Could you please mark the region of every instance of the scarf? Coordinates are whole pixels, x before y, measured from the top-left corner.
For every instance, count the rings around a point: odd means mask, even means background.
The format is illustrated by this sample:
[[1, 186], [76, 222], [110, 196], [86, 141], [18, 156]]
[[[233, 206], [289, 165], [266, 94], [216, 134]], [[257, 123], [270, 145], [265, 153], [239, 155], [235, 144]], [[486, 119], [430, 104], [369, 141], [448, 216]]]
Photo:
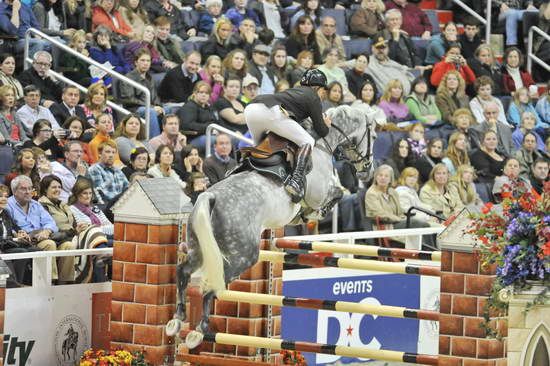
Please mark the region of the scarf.
[[76, 207], [83, 213], [88, 217], [90, 218], [92, 226], [93, 225], [101, 226], [101, 221], [99, 217], [95, 214], [89, 206], [86, 206], [81, 203], [78, 202], [73, 205]]
[[519, 67], [515, 68], [509, 67], [511, 66], [506, 65], [506, 69], [513, 80], [515, 85], [516, 90], [523, 87], [523, 83], [520, 72]]

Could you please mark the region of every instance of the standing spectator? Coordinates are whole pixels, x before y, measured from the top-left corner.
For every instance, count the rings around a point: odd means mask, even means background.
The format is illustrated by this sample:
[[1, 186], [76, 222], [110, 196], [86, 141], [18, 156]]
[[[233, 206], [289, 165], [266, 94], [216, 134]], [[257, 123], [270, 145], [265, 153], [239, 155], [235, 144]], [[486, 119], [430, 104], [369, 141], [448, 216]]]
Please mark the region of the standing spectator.
[[96, 191], [99, 195], [103, 203], [107, 204], [113, 199], [127, 189], [128, 185], [128, 181], [120, 169], [114, 166], [117, 155], [117, 147], [115, 142], [111, 140], [100, 143], [98, 150], [100, 155], [99, 161], [88, 169], [89, 176], [92, 181]]
[[201, 61], [200, 53], [196, 51], [191, 51], [186, 56], [183, 64], [170, 70], [163, 79], [158, 89], [158, 94], [163, 103], [185, 103], [192, 92], [195, 83], [200, 80], [200, 76], [198, 73]]
[[220, 17], [221, 12], [223, 4], [221, 0], [206, 0], [205, 5], [207, 11], [203, 12], [199, 20], [198, 31], [208, 35], [211, 34], [215, 23], [217, 22]]
[[455, 193], [460, 199], [463, 205], [463, 206], [471, 208], [479, 208], [483, 203], [478, 194], [474, 182], [475, 172], [473, 167], [468, 164], [464, 164], [457, 167], [455, 175], [450, 178], [449, 185], [449, 189]]
[[410, 120], [410, 113], [408, 108], [404, 101], [403, 84], [397, 79], [389, 81], [380, 100], [379, 107], [384, 111], [389, 122], [397, 123]]
[[14, 76], [16, 65], [15, 57], [8, 53], [0, 54], [0, 85], [4, 86], [5, 85], [11, 86], [14, 88], [15, 98], [16, 101], [23, 98], [23, 87], [21, 83]]
[[91, 8], [92, 8], [90, 0], [67, 0], [63, 2], [63, 9], [64, 15], [63, 20], [65, 28], [71, 28], [79, 30], [83, 30], [87, 36], [91, 35], [90, 31], [91, 21]]
[[155, 49], [157, 49], [161, 57], [164, 61], [163, 64], [167, 69], [171, 69], [182, 63], [184, 59], [184, 54], [181, 48], [180, 42], [175, 37], [171, 37], [170, 32], [170, 20], [164, 16], [160, 16], [154, 20], [156, 35], [153, 45]]
[[231, 21], [224, 17], [222, 17], [215, 23], [214, 28], [211, 34], [206, 42], [202, 44], [200, 49], [200, 53], [203, 59], [207, 59], [211, 55], [217, 55], [222, 58], [225, 58], [231, 50], [230, 39], [231, 33], [233, 27]]
[[243, 20], [246, 18], [251, 18], [255, 23], [257, 27], [261, 26], [259, 18], [257, 14], [252, 10], [247, 8], [248, 0], [234, 0], [234, 7], [228, 9], [225, 15], [231, 22], [235, 28], [238, 28]]
[[120, 40], [126, 42], [135, 36], [135, 34], [130, 26], [126, 24], [122, 16], [118, 10], [119, 5], [117, 0], [99, 0], [92, 9], [92, 31], [95, 31], [99, 25], [105, 25], [118, 36]]
[[360, 37], [373, 37], [385, 28], [386, 24], [385, 23], [383, 14], [385, 10], [385, 6], [381, 0], [362, 0], [360, 7], [356, 9], [351, 18], [349, 27], [351, 33]]
[[50, 111], [53, 115], [56, 121], [63, 124], [68, 118], [72, 116], [76, 116], [83, 121], [87, 119], [84, 111], [82, 107], [77, 105], [80, 97], [79, 89], [72, 85], [68, 85], [63, 88], [62, 99], [62, 103], [55, 103], [50, 106]]
[[306, 50], [310, 51], [313, 55], [314, 64], [321, 64], [322, 61], [319, 46], [317, 43], [314, 29], [313, 20], [307, 14], [299, 17], [294, 25], [293, 24], [291, 35], [287, 40], [285, 46], [289, 55], [295, 58], [297, 58], [299, 52]]
[[143, 147], [153, 154], [153, 150], [149, 144], [145, 137], [145, 126], [136, 114], [128, 114], [120, 123], [117, 127], [114, 136], [120, 158], [123, 163], [127, 165], [130, 161], [131, 151], [138, 147]]
[[460, 53], [460, 44], [456, 43], [451, 43], [447, 50], [444, 58], [439, 62], [435, 64], [430, 78], [432, 85], [437, 86], [439, 85], [443, 76], [449, 71], [456, 71], [460, 73], [466, 84], [470, 84], [475, 83], [476, 77], [466, 60]]
[[216, 55], [212, 55], [207, 59], [203, 69], [199, 73], [200, 78], [211, 86], [211, 93], [208, 101], [211, 105], [219, 98], [222, 92], [223, 88], [224, 81], [224, 77], [221, 72], [222, 70], [222, 61], [220, 57]]
[[336, 19], [331, 16], [324, 16], [321, 21], [320, 29], [316, 31], [316, 41], [319, 46], [319, 50], [322, 55], [325, 50], [329, 48], [337, 50], [338, 58], [338, 63], [341, 64], [346, 60], [346, 56], [344, 47], [342, 37], [336, 33]]
[[284, 5], [278, 0], [265, 0], [257, 2], [253, 2], [250, 7], [257, 13], [260, 19], [260, 23], [267, 29], [273, 31], [273, 34], [276, 39], [284, 39], [286, 36], [285, 31], [288, 27], [290, 21], [289, 17], [283, 9]]
[[300, 80], [303, 74], [309, 69], [313, 67], [313, 52], [305, 50], [298, 53], [296, 63], [294, 69], [290, 71], [288, 77], [290, 86], [295, 86]]
[[472, 153], [470, 157], [471, 163], [475, 169], [478, 182], [483, 183], [488, 183], [491, 188], [491, 190], [496, 176], [502, 175], [502, 170], [504, 166], [505, 157], [497, 152], [498, 140], [497, 134], [492, 130], [486, 130], [482, 135], [480, 148]]
[[466, 16], [464, 20], [464, 33], [459, 36], [458, 40], [461, 45], [462, 55], [467, 59], [472, 59], [475, 52], [482, 43], [483, 42], [479, 34], [479, 21], [475, 17], [471, 16]]
[[172, 3], [170, 0], [144, 0], [144, 7], [147, 12], [149, 18], [149, 22], [153, 23], [156, 18], [163, 16], [169, 19], [171, 23], [171, 29], [170, 33], [175, 36], [184, 41], [185, 40], [196, 35], [196, 30], [191, 24], [187, 24], [182, 11], [176, 6], [177, 2]]
[[432, 26], [428, 17], [417, 5], [409, 3], [407, 0], [390, 0], [385, 3], [386, 9], [399, 9], [402, 15], [404, 25], [403, 30], [407, 32], [410, 37], [420, 37], [426, 40], [431, 38]]
[[516, 90], [514, 94], [513, 99], [509, 106], [507, 114], [508, 123], [514, 126], [518, 126], [521, 119], [522, 114], [525, 112], [531, 112], [535, 116], [536, 122], [535, 128], [542, 129], [548, 127], [548, 124], [543, 124], [529, 95], [529, 92], [527, 88], [523, 87]]
[[[91, 77], [89, 69], [89, 64], [84, 60], [68, 52], [63, 52], [59, 64], [59, 71], [63, 73], [64, 76], [84, 86], [89, 86], [91, 82]], [[74, 33], [70, 40], [69, 45], [73, 50], [85, 56], [89, 57], [89, 52], [86, 46], [86, 35], [84, 30], [80, 29]]]
[[411, 86], [411, 93], [406, 99], [406, 104], [410, 112], [414, 117], [414, 119], [419, 120], [426, 128], [436, 127], [442, 123], [442, 115], [436, 103], [435, 98], [433, 95], [428, 94], [428, 85], [426, 79], [421, 76], [414, 80]]
[[244, 18], [240, 24], [237, 31], [231, 34], [229, 40], [229, 48], [233, 49], [237, 48], [245, 50], [247, 53], [248, 57], [252, 57], [252, 51], [255, 45], [259, 44], [258, 35], [256, 31], [256, 26], [254, 20], [250, 18]]
[[274, 70], [268, 64], [270, 53], [269, 48], [263, 44], [257, 44], [252, 51], [252, 59], [249, 63], [249, 73], [258, 80], [260, 88], [259, 95], [268, 94], [273, 94], [275, 90], [275, 85], [277, 81]]
[[435, 64], [441, 60], [444, 56], [450, 45], [457, 42], [458, 29], [454, 22], [450, 22], [444, 25], [442, 33], [433, 36], [429, 45], [426, 52], [425, 62], [431, 65]]
[[374, 83], [373, 79], [370, 75], [366, 73], [369, 61], [369, 56], [364, 53], [357, 55], [354, 63], [354, 67], [349, 69], [345, 74], [348, 83], [348, 87], [350, 91], [355, 97], [360, 99], [361, 97], [358, 93], [363, 85], [368, 81]]
[[[88, 89], [85, 99], [84, 104], [81, 106], [84, 111], [86, 117], [85, 121], [92, 127], [97, 128], [97, 124], [96, 122], [100, 115], [104, 114], [108, 114], [110, 115], [114, 125], [117, 121], [117, 115], [113, 111], [111, 107], [107, 106], [108, 91], [106, 85], [100, 82], [91, 85]], [[113, 132], [113, 126], [112, 126], [109, 132]]]
[[[498, 17], [498, 23], [505, 25], [506, 45], [507, 47], [518, 46], [518, 25], [521, 21], [525, 12], [530, 11], [538, 12], [538, 10], [531, 2], [511, 0], [508, 1], [498, 1], [493, 4], [493, 6], [497, 5], [500, 9]], [[523, 8], [526, 4], [526, 9]]]
[[524, 61], [524, 57], [521, 51], [516, 47], [510, 47], [505, 51], [504, 58], [504, 64], [502, 69], [503, 77], [503, 94], [509, 95], [514, 93], [517, 90], [523, 87], [528, 88], [532, 97], [538, 97], [538, 90], [534, 90], [531, 92], [531, 86], [536, 86], [530, 73], [523, 69]]
[[33, 85], [27, 85], [24, 89], [25, 98], [24, 96], [25, 104], [16, 111], [16, 118], [20, 120], [28, 136], [34, 127], [36, 120], [43, 119], [49, 121], [51, 125], [56, 129], [60, 127], [55, 118], [48, 108], [39, 105], [41, 93], [37, 87]]
[[499, 107], [498, 121], [508, 126], [511, 126], [507, 120], [502, 102], [497, 98], [493, 96], [493, 92], [494, 82], [487, 76], [482, 76], [475, 80], [474, 87], [476, 95], [469, 103], [470, 108], [478, 123], [483, 122], [485, 118], [483, 115], [484, 106], [488, 103], [494, 103]]
[[414, 69], [423, 70], [431, 67], [422, 66], [422, 61], [412, 40], [405, 31], [401, 30], [402, 24], [402, 16], [398, 9], [391, 9], [386, 12], [386, 29], [382, 30], [379, 35], [388, 41], [389, 53], [390, 58], [398, 63]]
[[218, 111], [220, 123], [221, 125], [234, 131], [238, 131], [243, 134], [247, 131], [247, 127], [244, 116], [244, 106], [238, 99], [241, 89], [241, 83], [239, 79], [233, 78], [225, 78], [224, 92], [223, 96], [218, 99], [214, 105], [214, 109]]
[[292, 16], [290, 22], [290, 26], [294, 29], [295, 24], [299, 22], [300, 17], [304, 16], [308, 16], [312, 20], [312, 24], [314, 24], [316, 28], [320, 25], [321, 13], [321, 6], [319, 0], [301, 0], [298, 9]]
[[544, 141], [541, 137], [535, 130], [536, 120], [536, 115], [530, 111], [526, 111], [522, 113], [520, 125], [516, 129], [512, 134], [512, 138], [514, 145], [516, 149], [520, 149], [522, 145], [524, 137], [526, 133], [532, 133], [536, 138], [536, 144], [538, 149], [544, 151], [545, 148]]
[[242, 82], [248, 73], [248, 63], [247, 56], [245, 51], [240, 49], [235, 49], [230, 52], [223, 60], [222, 67], [225, 71], [224, 72], [224, 79], [227, 79], [228, 77], [237, 78]]
[[409, 94], [411, 82], [414, 78], [413, 74], [409, 72], [407, 66], [399, 64], [389, 58], [389, 51], [386, 40], [380, 36], [372, 46], [372, 54], [375, 56], [370, 59], [369, 69], [367, 69], [367, 73], [372, 76], [376, 83], [379, 90], [384, 90], [391, 79], [399, 79], [403, 86], [405, 94]]
[[40, 91], [42, 96], [41, 103], [44, 107], [49, 108], [55, 101], [60, 100], [61, 94], [61, 87], [59, 81], [55, 78], [51, 72], [52, 61], [52, 56], [46, 51], [37, 51], [33, 57], [33, 67], [26, 70], [19, 74], [18, 79], [24, 87], [30, 85], [36, 86]]
[[439, 163], [434, 166], [429, 175], [429, 179], [420, 191], [420, 197], [421, 201], [430, 206], [432, 211], [445, 218], [450, 218], [453, 214], [457, 214], [463, 207], [462, 202], [456, 191], [450, 189], [449, 180], [449, 173], [446, 166], [441, 163]]
[[56, 0], [39, 0], [33, 3], [32, 9], [34, 14], [40, 27], [45, 34], [54, 37], [58, 37], [58, 39], [71, 38], [76, 30], [76, 29], [69, 28], [65, 29], [63, 21], [64, 16], [63, 11], [63, 3]]
[[177, 115], [172, 114], [170, 115], [166, 115], [163, 119], [163, 130], [162, 134], [154, 138], [149, 141], [149, 145], [153, 151], [156, 151], [160, 145], [165, 145], [170, 147], [175, 153], [179, 153], [187, 143], [187, 137], [179, 132], [180, 126], [180, 120]]
[[122, 18], [127, 25], [131, 28], [134, 34], [141, 34], [144, 28], [149, 22], [147, 12], [144, 8], [141, 0], [122, 0], [120, 4], [119, 10]]
[[185, 182], [181, 181], [178, 175], [172, 167], [174, 160], [174, 152], [170, 146], [166, 145], [160, 145], [155, 153], [155, 165], [148, 169], [147, 173], [151, 175], [156, 178], [162, 178], [167, 177], [171, 178], [177, 182], [182, 188], [183, 190], [186, 186]]
[[151, 155], [146, 149], [142, 147], [137, 148], [132, 150], [130, 157], [130, 164], [125, 166], [122, 171], [129, 181], [131, 177], [134, 173], [140, 173], [147, 174], [147, 171], [150, 164]]
[[475, 50], [474, 57], [469, 59], [469, 64], [477, 79], [483, 76], [489, 77], [493, 82], [493, 94], [498, 96], [503, 94], [501, 86], [502, 82], [502, 74], [500, 70], [500, 66], [497, 62], [491, 46], [483, 44], [481, 45]]
[[484, 114], [485, 120], [474, 128], [478, 136], [481, 136], [485, 131], [490, 130], [494, 131], [498, 137], [498, 142], [496, 150], [501, 154], [507, 157], [513, 156], [513, 152], [514, 148], [512, 138], [512, 133], [509, 127], [503, 124], [498, 121], [498, 106], [494, 103], [487, 103], [484, 107]]
[[66, 143], [63, 148], [65, 160], [61, 163], [56, 161], [51, 163], [51, 167], [52, 169], [51, 174], [59, 178], [61, 183], [61, 191], [59, 197], [62, 202], [67, 202], [71, 194], [71, 192], [78, 178], [87, 176], [87, 164], [82, 159], [84, 151], [79, 142], [74, 140]]
[[447, 167], [451, 175], [455, 174], [459, 166], [464, 165], [469, 165], [470, 163], [468, 147], [466, 141], [466, 137], [463, 133], [459, 132], [455, 132], [451, 134], [449, 139], [448, 148], [442, 161]]
[[436, 103], [442, 115], [444, 121], [449, 124], [451, 123], [451, 117], [456, 110], [460, 108], [469, 108], [469, 99], [465, 92], [465, 82], [461, 74], [455, 70], [451, 70], [444, 74], [438, 87], [436, 94]]
[[[114, 67], [114, 71], [125, 74], [131, 70], [130, 65], [126, 63], [122, 55], [116, 47], [113, 47], [112, 32], [107, 26], [100, 25], [94, 30], [93, 36], [94, 46], [89, 49], [90, 57], [94, 60], [101, 64], [109, 63], [110, 65]], [[107, 83], [108, 78], [105, 79]]]
[[225, 178], [225, 173], [237, 165], [236, 161], [230, 157], [231, 149], [232, 149], [231, 140], [227, 134], [217, 134], [216, 141], [214, 147], [214, 154], [206, 159], [203, 167], [205, 175], [207, 176], [211, 185], [215, 184]]

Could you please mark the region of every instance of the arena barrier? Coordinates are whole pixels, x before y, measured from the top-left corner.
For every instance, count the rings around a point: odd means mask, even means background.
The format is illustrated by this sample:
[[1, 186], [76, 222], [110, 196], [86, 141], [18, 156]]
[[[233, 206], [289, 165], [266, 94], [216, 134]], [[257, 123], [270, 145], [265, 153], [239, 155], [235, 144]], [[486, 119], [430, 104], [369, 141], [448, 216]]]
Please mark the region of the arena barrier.
[[440, 277], [440, 272], [439, 267], [433, 266], [427, 266], [411, 265], [404, 263], [395, 263], [372, 260], [345, 258], [319, 256], [311, 254], [290, 254], [282, 252], [265, 251], [260, 250], [259, 261], [267, 261], [277, 263], [299, 264], [312, 266], [331, 267], [364, 270], [394, 273], [423, 275], [428, 276], [433, 276]]
[[273, 350], [294, 350], [302, 352], [308, 352], [334, 355], [358, 358], [373, 359], [386, 361], [412, 363], [430, 365], [438, 365], [439, 357], [437, 356], [402, 352], [386, 350], [375, 350], [359, 347], [340, 346], [336, 345], [294, 341], [287, 340], [249, 336], [220, 333], [210, 333], [203, 336], [205, 341], [228, 345], [255, 347], [258, 348], [267, 348]]
[[434, 252], [394, 248], [386, 248], [374, 246], [358, 245], [353, 245], [337, 243], [316, 241], [294, 240], [283, 238], [277, 238], [273, 240], [274, 246], [281, 249], [289, 249], [336, 253], [340, 253], [378, 257], [384, 257], [408, 259], [415, 259], [441, 262], [441, 251], [435, 251]]

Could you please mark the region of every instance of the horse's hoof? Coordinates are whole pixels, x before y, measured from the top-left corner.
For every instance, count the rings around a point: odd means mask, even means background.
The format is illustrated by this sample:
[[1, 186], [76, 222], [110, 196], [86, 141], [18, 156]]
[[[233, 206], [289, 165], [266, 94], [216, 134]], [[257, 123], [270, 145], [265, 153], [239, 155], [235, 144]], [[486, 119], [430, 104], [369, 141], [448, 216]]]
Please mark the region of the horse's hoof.
[[174, 336], [179, 333], [182, 327], [182, 323], [181, 320], [175, 318], [171, 320], [170, 320], [165, 327], [165, 331], [167, 336]]
[[193, 349], [200, 345], [202, 343], [204, 336], [201, 332], [196, 331], [192, 331], [188, 333], [188, 334], [185, 341], [186, 345], [189, 349]]

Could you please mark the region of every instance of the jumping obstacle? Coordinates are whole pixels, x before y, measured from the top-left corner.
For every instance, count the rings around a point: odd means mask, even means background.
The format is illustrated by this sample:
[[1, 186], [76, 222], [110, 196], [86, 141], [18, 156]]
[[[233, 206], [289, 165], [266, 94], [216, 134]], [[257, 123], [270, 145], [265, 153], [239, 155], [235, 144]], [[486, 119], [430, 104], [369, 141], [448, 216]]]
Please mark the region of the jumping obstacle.
[[281, 249], [292, 249], [336, 253], [340, 253], [378, 257], [385, 257], [409, 259], [415, 259], [431, 261], [441, 261], [441, 252], [437, 251], [433, 252], [394, 248], [385, 248], [373, 246], [355, 245], [326, 242], [310, 241], [304, 241], [279, 238], [274, 240], [274, 246]]
[[277, 263], [299, 264], [304, 265], [324, 267], [333, 267], [395, 273], [406, 274], [411, 274], [440, 277], [440, 268], [433, 266], [423, 266], [411, 265], [404, 263], [399, 263], [383, 262], [371, 260], [331, 257], [325, 257], [309, 254], [290, 254], [282, 252], [265, 251], [260, 250], [259, 261], [267, 261]]
[[302, 352], [309, 352], [342, 356], [347, 357], [371, 359], [386, 361], [412, 363], [431, 365], [438, 365], [439, 356], [384, 350], [375, 350], [362, 347], [354, 347], [304, 342], [249, 336], [220, 333], [209, 333], [204, 335], [205, 341], [228, 345], [243, 346], [261, 348], [266, 348], [274, 350], [294, 350]]

